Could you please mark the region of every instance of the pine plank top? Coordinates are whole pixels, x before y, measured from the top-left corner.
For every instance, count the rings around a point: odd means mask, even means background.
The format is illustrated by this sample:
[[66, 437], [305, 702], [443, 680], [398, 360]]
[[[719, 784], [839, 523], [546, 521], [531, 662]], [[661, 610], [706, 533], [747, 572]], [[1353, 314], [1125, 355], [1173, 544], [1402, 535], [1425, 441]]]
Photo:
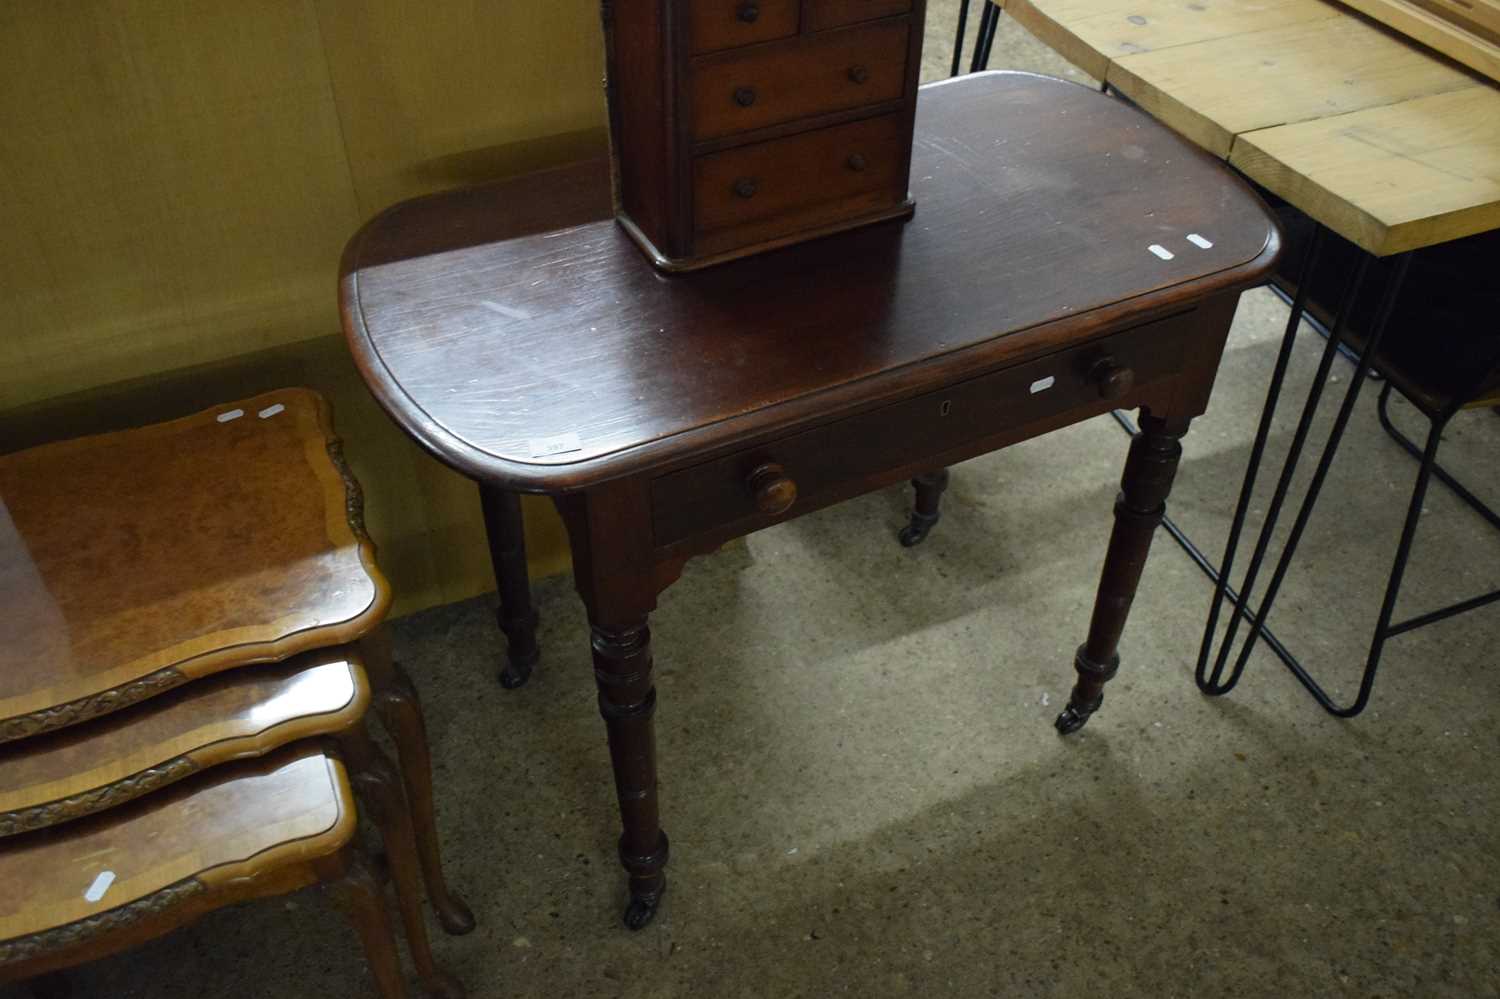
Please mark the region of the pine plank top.
[[1500, 88], [1396, 33], [1369, 22], [1340, 5], [1319, 0], [1143, 0], [1003, 0], [1007, 13], [1084, 71], [1103, 80], [1163, 122], [1349, 240], [1380, 257], [1487, 231], [1500, 225]]

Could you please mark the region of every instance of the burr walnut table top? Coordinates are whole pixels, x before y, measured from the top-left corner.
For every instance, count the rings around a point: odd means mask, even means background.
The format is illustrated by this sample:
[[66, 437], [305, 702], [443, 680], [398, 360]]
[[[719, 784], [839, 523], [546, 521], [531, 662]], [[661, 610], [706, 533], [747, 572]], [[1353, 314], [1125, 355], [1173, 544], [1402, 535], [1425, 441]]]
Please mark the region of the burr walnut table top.
[[350, 841], [357, 823], [352, 794], [343, 765], [311, 740], [261, 759], [217, 768], [171, 789], [99, 815], [8, 841], [0, 860], [0, 967], [29, 959], [34, 953], [83, 944], [107, 931], [130, 931], [132, 924], [159, 921], [174, 909], [192, 908], [218, 891], [262, 884], [289, 876], [305, 885], [311, 876], [301, 869], [310, 861], [333, 853]]
[[121, 708], [197, 677], [249, 663], [269, 661], [355, 639], [379, 622], [389, 605], [389, 588], [374, 565], [372, 548], [363, 532], [357, 486], [346, 474], [326, 404], [309, 390], [283, 390], [158, 425], [56, 443], [0, 457], [0, 726], [0, 743], [55, 729]]
[[302, 738], [339, 733], [359, 721], [370, 703], [370, 688], [360, 663], [346, 647], [305, 653], [283, 662], [237, 669], [194, 682], [91, 722], [0, 746], [0, 837], [14, 836], [112, 808], [175, 783], [212, 766], [238, 759], [260, 756]]

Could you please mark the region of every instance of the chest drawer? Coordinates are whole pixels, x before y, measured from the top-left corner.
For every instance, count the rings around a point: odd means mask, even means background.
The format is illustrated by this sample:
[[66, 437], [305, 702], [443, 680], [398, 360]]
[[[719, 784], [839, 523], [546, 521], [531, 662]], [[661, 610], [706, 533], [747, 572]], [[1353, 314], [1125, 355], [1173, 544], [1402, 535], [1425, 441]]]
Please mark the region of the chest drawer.
[[882, 17], [906, 13], [911, 10], [913, 0], [807, 0], [805, 31], [818, 31]]
[[693, 138], [698, 141], [716, 138], [822, 114], [900, 99], [904, 93], [909, 24], [903, 19], [804, 36], [781, 42], [694, 59], [690, 82]]
[[816, 226], [821, 218], [898, 204], [906, 195], [898, 186], [904, 176], [905, 132], [901, 115], [892, 114], [699, 157], [694, 163], [694, 190], [695, 243], [707, 251], [749, 240], [770, 239], [779, 235]]
[[689, 44], [691, 52], [698, 54], [788, 37], [798, 32], [801, 0], [692, 0], [687, 8]]
[[[1048, 356], [951, 385], [945, 389], [799, 433], [658, 478], [652, 484], [653, 541], [659, 548], [720, 527], [739, 525], [752, 529], [821, 505], [820, 500], [868, 476], [929, 459], [941, 464], [943, 452], [1032, 423], [1075, 413], [1079, 419], [1130, 402], [1142, 387], [1173, 376], [1182, 364], [1184, 344], [1202, 322], [1195, 311], [1171, 317]], [[796, 497], [789, 507], [780, 507], [790, 495]]]

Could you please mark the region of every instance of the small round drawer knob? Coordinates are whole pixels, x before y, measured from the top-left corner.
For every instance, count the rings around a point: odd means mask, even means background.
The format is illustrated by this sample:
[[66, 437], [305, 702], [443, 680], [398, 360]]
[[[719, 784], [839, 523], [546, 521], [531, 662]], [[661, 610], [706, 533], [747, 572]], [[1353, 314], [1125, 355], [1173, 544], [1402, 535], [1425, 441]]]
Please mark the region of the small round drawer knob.
[[780, 464], [768, 462], [760, 465], [751, 472], [748, 481], [749, 488], [761, 513], [772, 516], [782, 514], [792, 507], [797, 497], [797, 486]]
[[1114, 358], [1106, 357], [1095, 363], [1089, 372], [1089, 379], [1096, 387], [1101, 397], [1107, 400], [1117, 399], [1125, 395], [1134, 386], [1134, 374], [1131, 368], [1119, 364]]
[[757, 193], [758, 185], [754, 179], [748, 178], [741, 178], [736, 180], [733, 186], [733, 190], [735, 195], [741, 198], [751, 198]]
[[759, 19], [760, 11], [759, 6], [755, 3], [743, 3], [738, 7], [736, 16], [738, 20], [744, 23], [749, 24], [755, 23]]
[[750, 107], [755, 103], [757, 95], [755, 89], [751, 87], [742, 87], [735, 90], [733, 97], [735, 103], [741, 107]]
[[867, 162], [866, 157], [858, 153], [854, 153], [849, 156], [846, 162], [849, 169], [857, 172], [865, 170], [867, 166]]
[[848, 72], [848, 77], [850, 81], [861, 86], [868, 81], [870, 74], [868, 69], [862, 65], [855, 65], [850, 68]]

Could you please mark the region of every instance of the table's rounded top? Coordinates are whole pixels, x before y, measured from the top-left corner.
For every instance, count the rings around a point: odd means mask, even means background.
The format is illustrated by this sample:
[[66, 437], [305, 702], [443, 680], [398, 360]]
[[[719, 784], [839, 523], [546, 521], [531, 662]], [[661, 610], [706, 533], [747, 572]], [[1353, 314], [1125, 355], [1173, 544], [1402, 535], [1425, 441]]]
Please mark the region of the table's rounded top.
[[566, 491], [807, 419], [914, 393], [933, 383], [1058, 349], [1139, 316], [1149, 317], [1263, 279], [1280, 247], [1279, 232], [1259, 199], [1233, 174], [1136, 110], [1076, 84], [1024, 73], [984, 73], [922, 88], [918, 103], [911, 186], [918, 210], [911, 222], [881, 224], [696, 272], [668, 277], [656, 272], [610, 218], [607, 165], [587, 163], [397, 205], [365, 226], [346, 250], [340, 293], [346, 335], [366, 381], [387, 411], [426, 449], [467, 475], [519, 490]]

